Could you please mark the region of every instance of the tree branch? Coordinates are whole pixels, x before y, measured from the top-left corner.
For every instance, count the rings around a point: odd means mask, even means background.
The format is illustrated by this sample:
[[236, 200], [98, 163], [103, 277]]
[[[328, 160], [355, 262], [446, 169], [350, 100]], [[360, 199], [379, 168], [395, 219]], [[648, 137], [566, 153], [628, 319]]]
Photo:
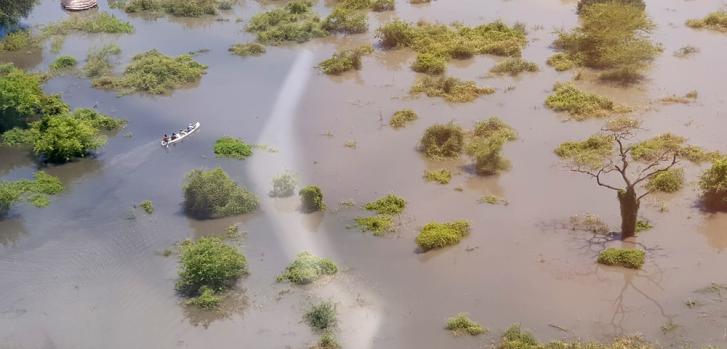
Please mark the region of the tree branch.
[[677, 154], [675, 152], [672, 157], [672, 159], [671, 163], [667, 166], [663, 168], [655, 170], [640, 177], [634, 182], [634, 186], [647, 179], [659, 173], [667, 171], [679, 163]]

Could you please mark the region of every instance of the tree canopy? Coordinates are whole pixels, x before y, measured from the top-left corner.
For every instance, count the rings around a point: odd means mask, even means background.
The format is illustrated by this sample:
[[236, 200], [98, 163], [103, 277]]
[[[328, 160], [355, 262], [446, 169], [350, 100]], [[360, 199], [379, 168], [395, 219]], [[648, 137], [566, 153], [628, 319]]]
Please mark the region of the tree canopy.
[[29, 14], [33, 7], [37, 2], [37, 0], [14, 0], [10, 1], [0, 1], [0, 27], [5, 27], [17, 24], [20, 18], [25, 17]]
[[239, 185], [232, 180], [225, 171], [218, 167], [212, 170], [206, 171], [199, 169], [193, 170], [187, 175], [183, 190], [185, 199], [184, 205], [187, 213], [193, 217], [202, 219], [211, 218], [216, 218], [252, 212], [258, 207], [258, 200], [256, 196], [245, 188]]
[[54, 115], [63, 113], [69, 110], [68, 106], [57, 96], [49, 96], [44, 93], [41, 86], [42, 82], [42, 77], [36, 74], [31, 74], [17, 68], [11, 64], [0, 65], [0, 133], [14, 127], [26, 127], [28, 123], [33, 119], [45, 115]]

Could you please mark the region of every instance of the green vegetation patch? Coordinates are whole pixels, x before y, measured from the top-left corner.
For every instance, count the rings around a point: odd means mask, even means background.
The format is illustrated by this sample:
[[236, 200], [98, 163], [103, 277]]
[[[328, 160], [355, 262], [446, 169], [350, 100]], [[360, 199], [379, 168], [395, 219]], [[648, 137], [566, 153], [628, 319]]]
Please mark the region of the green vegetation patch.
[[308, 185], [300, 190], [299, 194], [301, 198], [302, 207], [303, 211], [308, 213], [313, 212], [324, 210], [326, 207], [321, 189], [317, 186], [313, 185]]
[[636, 223], [636, 233], [638, 233], [650, 230], [654, 227], [653, 226], [648, 220], [644, 219], [638, 219]]
[[452, 334], [457, 335], [468, 334], [474, 336], [484, 334], [487, 330], [480, 325], [476, 322], [470, 319], [466, 313], [460, 313], [452, 317], [447, 320], [446, 329], [452, 332]]
[[447, 124], [436, 124], [427, 128], [421, 140], [421, 150], [427, 157], [435, 159], [444, 158], [457, 158], [464, 148], [464, 130], [459, 126], [451, 122]]
[[0, 64], [0, 133], [15, 127], [27, 128], [30, 122], [44, 115], [53, 115], [68, 112], [70, 108], [57, 96], [50, 96], [45, 94], [42, 88], [43, 77], [37, 74], [28, 73], [10, 64]]
[[204, 286], [200, 288], [199, 295], [191, 298], [184, 302], [186, 305], [195, 306], [204, 309], [210, 310], [215, 309], [220, 305], [222, 298], [212, 289], [208, 287]]
[[296, 178], [293, 173], [288, 172], [284, 172], [277, 176], [273, 177], [272, 181], [273, 183], [273, 188], [269, 195], [272, 197], [289, 197], [294, 195], [297, 182]]
[[0, 135], [0, 144], [7, 146], [17, 146], [32, 145], [34, 139], [33, 134], [31, 129], [24, 129], [17, 127], [15, 127], [9, 130], [8, 130]]
[[462, 239], [470, 233], [470, 226], [469, 222], [463, 221], [453, 221], [455, 222], [441, 223], [433, 222], [425, 225], [416, 238], [417, 245], [424, 251], [441, 248], [457, 244]]
[[99, 134], [99, 130], [89, 123], [73, 116], [72, 114], [64, 114], [44, 117], [41, 121], [34, 123], [32, 128], [33, 136], [33, 149], [36, 155], [40, 156], [47, 161], [59, 163], [66, 162], [79, 157], [84, 157], [93, 151], [98, 149], [105, 144], [106, 139]]
[[393, 0], [373, 0], [371, 3], [371, 9], [378, 12], [389, 11], [393, 11], [395, 8], [395, 1]]
[[393, 231], [393, 216], [401, 214], [406, 207], [407, 203], [405, 199], [393, 194], [389, 194], [375, 201], [367, 203], [363, 207], [367, 210], [374, 211], [378, 214], [372, 216], [355, 218], [356, 224], [363, 232], [370, 231], [376, 236], [381, 236], [388, 232]]
[[704, 171], [699, 180], [699, 188], [700, 188], [703, 200], [708, 207], [713, 208], [723, 208], [727, 207], [727, 158], [716, 159], [712, 164], [711, 167]]
[[421, 53], [416, 56], [416, 59], [412, 66], [412, 69], [417, 72], [424, 73], [432, 75], [442, 74], [446, 69], [447, 60], [445, 57], [431, 53]]
[[395, 112], [391, 117], [389, 121], [389, 125], [394, 128], [401, 128], [405, 127], [408, 123], [412, 122], [418, 119], [417, 114], [413, 110], [409, 109], [404, 109]]
[[336, 305], [330, 301], [326, 301], [313, 306], [311, 308], [304, 316], [305, 320], [311, 328], [322, 331], [332, 329], [337, 325], [337, 316]]
[[153, 204], [151, 200], [146, 200], [142, 202], [138, 205], [148, 214], [153, 214], [154, 210], [154, 208]]
[[57, 72], [70, 69], [77, 65], [77, 61], [74, 57], [70, 56], [60, 56], [51, 63], [49, 67], [52, 72]]
[[605, 135], [594, 135], [583, 141], [566, 142], [559, 145], [555, 150], [555, 154], [564, 159], [573, 161], [576, 165], [591, 168], [596, 168], [602, 165], [604, 160], [612, 155], [614, 151], [614, 139]]
[[637, 336], [633, 336], [616, 338], [613, 342], [608, 343], [577, 341], [555, 341], [547, 343], [541, 343], [529, 332], [522, 329], [520, 324], [513, 324], [502, 336], [501, 341], [496, 347], [499, 349], [551, 349], [561, 348], [576, 349], [582, 348], [595, 349], [656, 349], [657, 347], [645, 341]]
[[683, 187], [685, 179], [684, 178], [684, 170], [680, 168], [673, 168], [657, 174], [649, 178], [646, 186], [647, 190], [667, 193], [671, 193], [679, 191]]
[[424, 179], [428, 182], [435, 182], [441, 184], [447, 184], [451, 181], [452, 176], [451, 172], [447, 169], [439, 169], [435, 170], [426, 170], [424, 174]]
[[229, 52], [239, 56], [260, 56], [266, 52], [266, 47], [258, 43], [245, 43], [243, 44], [235, 44], [229, 48]]
[[135, 56], [125, 70], [122, 76], [117, 78], [110, 78], [93, 82], [96, 87], [117, 89], [124, 93], [141, 92], [153, 94], [169, 94], [172, 90], [189, 86], [200, 81], [201, 77], [206, 73], [207, 66], [196, 62], [190, 55], [185, 54], [174, 57], [166, 56], [155, 49]]
[[640, 269], [644, 263], [645, 253], [643, 250], [622, 248], [608, 248], [600, 252], [597, 261], [601, 264], [615, 266], [619, 266], [632, 269]]
[[361, 61], [362, 57], [373, 52], [373, 47], [370, 45], [365, 45], [352, 49], [343, 50], [336, 53], [330, 58], [320, 63], [319, 67], [324, 74], [337, 75], [347, 71], [361, 69], [362, 62]]
[[490, 71], [491, 73], [500, 74], [508, 74], [512, 76], [518, 75], [524, 72], [535, 72], [539, 71], [538, 65], [532, 62], [523, 59], [519, 57], [512, 57], [504, 60], [495, 65]]
[[219, 157], [226, 157], [241, 160], [245, 159], [253, 154], [252, 147], [240, 139], [231, 137], [222, 137], [217, 140], [214, 146], [214, 153]]
[[727, 32], [727, 10], [721, 10], [719, 11], [713, 12], [701, 19], [691, 19], [686, 22], [686, 25], [693, 28], [704, 28], [721, 32]]
[[318, 257], [308, 252], [301, 252], [296, 258], [286, 269], [282, 274], [277, 277], [278, 282], [288, 281], [300, 285], [308, 284], [313, 282], [325, 275], [333, 275], [337, 273], [338, 269], [337, 265], [332, 261], [330, 259]]
[[20, 30], [13, 32], [9, 33], [0, 39], [0, 52], [12, 52], [27, 49], [33, 48], [38, 46], [38, 39], [32, 36], [31, 32], [28, 30]]
[[477, 123], [473, 131], [471, 139], [466, 148], [466, 153], [475, 160], [475, 171], [481, 175], [493, 175], [510, 168], [510, 162], [501, 155], [501, 151], [505, 143], [515, 140], [518, 137], [516, 131], [497, 117], [492, 117], [488, 119]]
[[101, 33], [121, 34], [122, 33], [129, 34], [134, 32], [134, 27], [131, 23], [120, 20], [114, 16], [100, 11], [99, 13], [91, 15], [87, 15], [71, 16], [64, 21], [46, 26], [43, 30], [43, 35], [50, 36], [56, 35], [61, 36], [66, 35], [72, 32]]
[[323, 29], [332, 32], [336, 32], [352, 34], [357, 33], [365, 33], [368, 29], [368, 22], [366, 14], [356, 10], [343, 7], [336, 7], [333, 11], [323, 22]]
[[393, 231], [394, 222], [392, 216], [387, 214], [376, 214], [378, 215], [356, 217], [354, 220], [356, 225], [364, 232], [372, 232], [376, 236], [383, 236], [385, 233]]
[[375, 211], [379, 214], [385, 214], [394, 215], [402, 213], [406, 207], [407, 203], [405, 199], [393, 194], [389, 194], [375, 201], [365, 204], [364, 207], [367, 210]]
[[190, 303], [206, 307], [214, 307], [220, 302], [216, 294], [230, 288], [243, 275], [247, 272], [247, 262], [245, 256], [234, 247], [217, 238], [202, 238], [196, 241], [185, 241], [180, 248], [180, 266], [178, 271], [179, 277], [176, 283], [176, 290], [188, 297], [198, 297]]
[[220, 167], [207, 171], [196, 169], [187, 174], [183, 188], [185, 201], [184, 202], [185, 211], [193, 217], [201, 219], [216, 218], [253, 212], [258, 206], [258, 197], [233, 181]]
[[446, 100], [453, 103], [464, 103], [473, 101], [480, 96], [492, 94], [495, 92], [495, 88], [477, 86], [474, 81], [463, 81], [453, 77], [435, 77], [425, 76], [417, 81], [412, 87], [410, 91], [412, 95], [425, 94], [429, 97], [442, 97]]
[[553, 55], [547, 60], [547, 64], [553, 67], [557, 71], [565, 71], [573, 68], [579, 64], [567, 54], [560, 52]]
[[585, 92], [579, 89], [572, 84], [568, 83], [557, 83], [553, 88], [554, 93], [547, 98], [545, 103], [547, 107], [560, 112], [566, 112], [574, 119], [580, 121], [593, 117], [604, 117], [614, 113], [620, 113], [628, 111], [626, 108], [618, 105], [608, 98]]
[[161, 12], [176, 16], [185, 17], [199, 17], [205, 15], [214, 15], [218, 13], [217, 9], [231, 9], [230, 2], [217, 0], [134, 0], [122, 1], [117, 1], [116, 7], [121, 8], [128, 13], [140, 13], [144, 12], [148, 13]]
[[257, 34], [257, 38], [261, 43], [277, 45], [286, 42], [296, 42], [300, 43], [308, 41], [313, 38], [322, 37], [329, 35], [328, 31], [323, 28], [323, 23], [318, 15], [313, 12], [311, 2], [297, 0], [267, 12], [261, 13], [256, 15], [251, 18], [247, 26], [247, 31]]
[[334, 334], [330, 331], [325, 331], [321, 336], [317, 345], [311, 349], [340, 349], [341, 347], [336, 338]]
[[5, 215], [12, 205], [20, 200], [24, 200], [37, 207], [47, 207], [50, 203], [49, 196], [61, 193], [65, 188], [58, 178], [47, 174], [43, 171], [35, 172], [33, 180], [24, 179], [13, 181], [0, 181], [0, 216]]
[[111, 61], [112, 57], [117, 56], [121, 53], [121, 49], [116, 44], [109, 44], [97, 49], [91, 49], [87, 56], [86, 63], [83, 68], [83, 72], [86, 77], [94, 79], [92, 82], [94, 86], [97, 86], [99, 81], [104, 81], [108, 79], [112, 71], [113, 66]]

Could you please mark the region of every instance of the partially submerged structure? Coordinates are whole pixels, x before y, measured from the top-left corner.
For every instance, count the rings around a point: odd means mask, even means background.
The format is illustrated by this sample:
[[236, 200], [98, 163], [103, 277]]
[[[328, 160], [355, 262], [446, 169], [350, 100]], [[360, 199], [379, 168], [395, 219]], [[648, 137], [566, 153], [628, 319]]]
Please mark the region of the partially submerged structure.
[[97, 6], [97, 0], [61, 0], [61, 4], [65, 10], [70, 10], [75, 11], [86, 10]]

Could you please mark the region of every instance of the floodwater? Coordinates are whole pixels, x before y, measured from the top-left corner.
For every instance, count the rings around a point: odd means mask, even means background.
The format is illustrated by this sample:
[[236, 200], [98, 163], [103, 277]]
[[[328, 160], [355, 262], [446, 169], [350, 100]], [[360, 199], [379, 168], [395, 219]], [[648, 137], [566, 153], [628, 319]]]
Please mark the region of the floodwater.
[[[154, 48], [173, 55], [209, 48], [195, 58], [210, 67], [198, 86], [175, 91], [171, 96], [123, 95], [91, 88], [88, 80], [74, 76], [53, 78], [46, 85], [47, 92], [60, 94], [73, 107], [92, 107], [130, 122], [94, 157], [44, 169], [62, 180], [68, 189], [43, 210], [18, 204], [0, 224], [0, 348], [308, 348], [318, 337], [302, 321], [302, 314], [316, 300], [335, 300], [341, 318], [337, 334], [345, 348], [478, 348], [490, 346], [510, 324], [518, 322], [544, 340], [579, 338], [601, 340], [634, 333], [667, 347], [714, 345], [727, 348], [727, 302], [721, 292], [702, 290], [714, 283], [727, 285], [727, 214], [702, 212], [697, 206], [696, 179], [702, 168], [688, 167], [689, 184], [678, 194], [650, 197], [640, 212], [655, 226], [635, 239], [647, 252], [647, 262], [640, 272], [595, 265], [598, 250], [621, 242], [593, 239], [589, 233], [571, 231], [565, 224], [573, 214], [596, 213], [615, 230], [619, 223], [615, 193], [599, 188], [590, 179], [563, 169], [552, 151], [561, 142], [586, 137], [600, 128], [603, 121], [572, 122], [542, 106], [554, 82], [571, 80], [573, 72], [557, 73], [546, 65], [554, 30], [576, 26], [575, 2], [554, 0], [438, 0], [424, 6], [398, 0], [396, 13], [370, 13], [370, 34], [313, 40], [309, 43], [272, 47], [261, 57], [240, 58], [227, 53], [229, 45], [254, 39], [243, 30], [247, 18], [278, 3], [243, 0], [216, 19], [149, 18], [126, 15], [101, 1], [101, 8], [134, 23], [134, 35], [69, 35], [60, 53], [52, 53], [49, 43], [41, 50], [0, 58], [40, 72], [59, 54], [84, 58], [89, 48], [116, 42], [122, 49], [118, 71], [136, 54]], [[727, 123], [723, 78], [727, 75], [727, 35], [684, 27], [685, 19], [700, 17], [724, 5], [716, 0], [649, 0], [646, 9], [658, 25], [653, 35], [665, 50], [653, 64], [646, 81], [630, 88], [582, 82], [583, 87], [636, 107], [647, 136], [669, 131], [688, 137], [692, 143], [717, 151], [727, 151], [724, 135]], [[530, 40], [522, 56], [541, 65], [541, 71], [515, 78], [487, 76], [488, 69], [501, 58], [485, 56], [450, 63], [448, 74], [497, 88], [497, 93], [467, 104], [449, 104], [438, 98], [408, 97], [408, 90], [417, 75], [408, 68], [415, 55], [408, 50], [378, 51], [364, 59], [363, 70], [332, 78], [315, 71], [314, 66], [337, 49], [373, 41], [373, 28], [397, 16], [410, 21], [462, 22], [471, 25], [497, 20], [526, 23]], [[251, 274], [241, 279], [219, 314], [188, 309], [174, 291], [177, 257], [161, 255], [183, 239], [222, 234], [229, 224], [238, 224], [244, 233], [239, 242], [248, 259]], [[518, 131], [520, 139], [504, 147], [513, 169], [491, 178], [472, 175], [468, 159], [433, 163], [415, 151], [425, 127], [454, 120], [465, 128], [488, 116], [499, 116]], [[190, 220], [181, 211], [183, 175], [194, 168], [220, 166], [262, 198], [262, 208], [254, 214], [207, 221]], [[396, 233], [380, 238], [348, 228], [361, 209], [339, 207], [339, 203], [351, 199], [359, 205], [392, 191], [410, 201]], [[343, 270], [333, 278], [303, 288], [275, 282], [275, 278], [296, 254], [305, 250], [334, 259]], [[294, 171], [302, 184], [320, 184], [330, 209], [324, 213], [302, 215], [296, 198], [268, 199], [272, 176], [285, 170]], [[431, 220], [471, 220], [472, 234], [455, 247], [419, 254], [413, 241], [420, 227]], [[216, 159], [211, 149], [215, 139], [226, 134], [275, 148], [275, 152], [259, 150], [246, 161]], [[0, 148], [1, 179], [29, 178], [38, 168], [25, 150]], [[443, 328], [446, 317], [464, 311], [491, 330], [485, 337], [453, 337]], [[157, 146], [159, 135], [192, 120], [202, 121], [202, 131], [166, 151]], [[67, 17], [54, 0], [42, 0], [26, 21], [36, 27]], [[406, 129], [394, 130], [385, 125], [391, 113], [402, 108], [414, 108], [420, 118]], [[449, 186], [423, 182], [423, 170], [449, 167], [456, 174]], [[689, 105], [661, 105], [658, 98], [698, 90], [699, 100]], [[477, 199], [489, 193], [505, 198], [509, 205], [480, 205]], [[688, 43], [701, 51], [685, 60], [671, 54]], [[132, 206], [146, 199], [153, 200], [156, 212], [148, 216]], [[321, 2], [315, 9], [325, 16], [331, 8]], [[355, 150], [343, 145], [355, 140]], [[658, 210], [663, 201], [669, 211]]]

